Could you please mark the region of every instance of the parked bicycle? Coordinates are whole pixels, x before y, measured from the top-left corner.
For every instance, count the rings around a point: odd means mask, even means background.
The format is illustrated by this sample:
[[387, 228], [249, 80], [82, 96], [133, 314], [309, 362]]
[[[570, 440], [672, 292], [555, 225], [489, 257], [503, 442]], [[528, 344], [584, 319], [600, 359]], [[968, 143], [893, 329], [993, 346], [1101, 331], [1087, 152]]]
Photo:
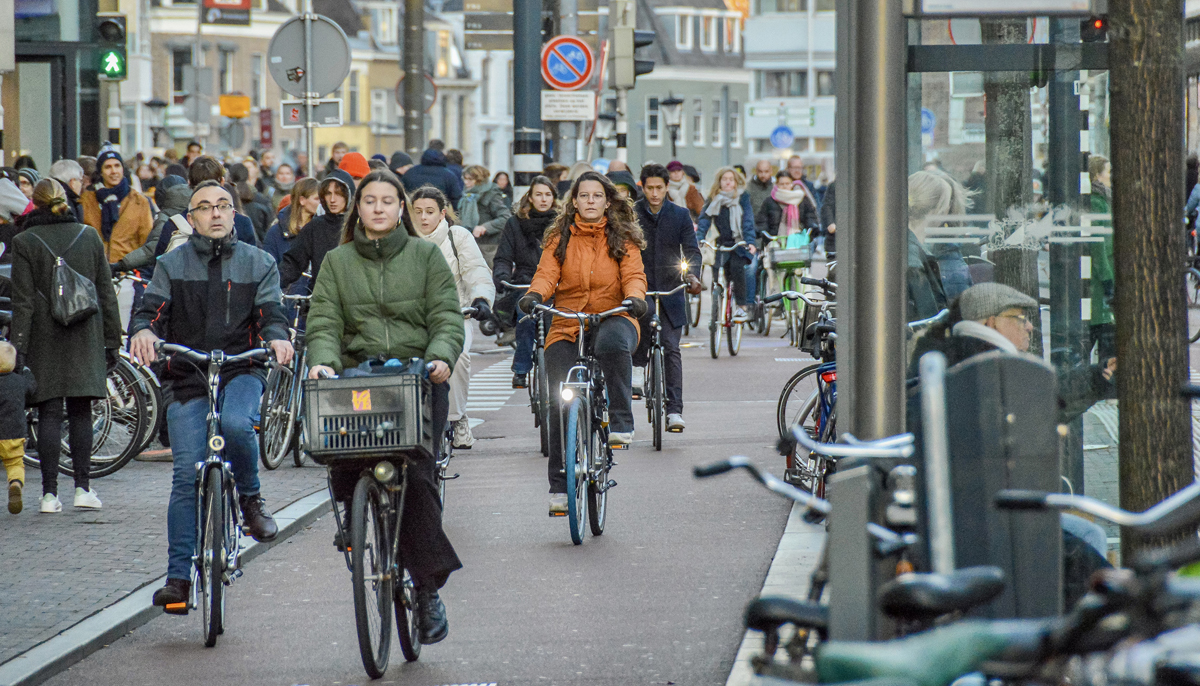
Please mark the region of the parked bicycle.
[[733, 251], [748, 245], [745, 241], [740, 241], [731, 246], [715, 246], [702, 240], [701, 244], [714, 250], [717, 254], [713, 272], [711, 314], [709, 325], [710, 339], [710, 353], [713, 359], [718, 359], [722, 336], [726, 339], [730, 356], [736, 356], [739, 351], [744, 322], [734, 321], [735, 304], [732, 289], [726, 282], [723, 266], [724, 262]]
[[[661, 299], [673, 295], [686, 288], [686, 284], [682, 284], [669, 291], [650, 291], [646, 293], [647, 298], [653, 298], [655, 306], [650, 321], [652, 337], [649, 353], [649, 359], [643, 392], [648, 414], [648, 422], [652, 425], [653, 444], [656, 451], [661, 451], [666, 412], [665, 348], [662, 342]], [[682, 430], [675, 429], [676, 434]]]
[[184, 614], [200, 606], [203, 618], [202, 630], [206, 646], [213, 647], [224, 628], [225, 602], [224, 589], [242, 574], [240, 557], [243, 550], [240, 536], [243, 532], [235, 482], [230, 466], [223, 458], [225, 439], [221, 434], [219, 394], [221, 387], [221, 369], [226, 365], [249, 360], [265, 363], [272, 355], [267, 349], [257, 348], [235, 355], [225, 355], [222, 351], [200, 352], [182, 345], [160, 342], [155, 347], [158, 352], [174, 355], [191, 363], [206, 376], [209, 407], [207, 418], [207, 457], [196, 465], [197, 544], [192, 577], [192, 595], [188, 602], [164, 606], [167, 613]]
[[[549, 404], [549, 382], [545, 370], [545, 322], [543, 316], [525, 315], [522, 320], [529, 319], [535, 322], [537, 332], [533, 354], [533, 365], [527, 379], [527, 390], [529, 394], [531, 411], [534, 416], [534, 426], [539, 429], [540, 447], [543, 456], [549, 456], [549, 440], [547, 420]], [[512, 284], [502, 280], [502, 286], [516, 290], [528, 290], [530, 284]]]
[[1187, 303], [1188, 311], [1187, 315], [1189, 320], [1188, 327], [1189, 343], [1194, 343], [1200, 340], [1200, 317], [1192, 319], [1192, 311], [1200, 308], [1200, 269], [1193, 265], [1194, 261], [1190, 260], [1185, 273]]
[[284, 301], [293, 305], [293, 320], [289, 329], [289, 338], [296, 352], [287, 366], [272, 362], [265, 385], [260, 412], [259, 441], [260, 459], [264, 467], [271, 470], [278, 468], [290, 450], [295, 467], [303, 466], [306, 442], [304, 416], [304, 381], [308, 375], [307, 354], [304, 325], [311, 301], [311, 295], [285, 295]]

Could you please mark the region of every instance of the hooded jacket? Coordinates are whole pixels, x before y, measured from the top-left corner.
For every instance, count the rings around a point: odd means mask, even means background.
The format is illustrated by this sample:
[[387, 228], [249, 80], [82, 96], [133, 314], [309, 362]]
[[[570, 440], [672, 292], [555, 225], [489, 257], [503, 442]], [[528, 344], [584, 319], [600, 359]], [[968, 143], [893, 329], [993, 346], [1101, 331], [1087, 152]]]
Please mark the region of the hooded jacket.
[[411, 194], [421, 187], [427, 185], [436, 188], [442, 192], [457, 210], [462, 193], [459, 181], [448, 168], [445, 156], [442, 152], [432, 149], [427, 149], [421, 156], [420, 164], [412, 167], [404, 174], [401, 180], [406, 192]]
[[168, 241], [176, 226], [171, 220], [175, 215], [183, 215], [187, 212], [192, 192], [188, 184], [184, 183], [164, 189], [160, 188], [157, 193], [160, 210], [145, 244], [114, 263], [114, 267], [122, 272], [137, 269], [145, 269], [147, 277], [152, 276], [156, 257], [166, 250], [158, 251], [165, 230]]
[[[241, 242], [232, 230], [222, 239], [212, 239], [193, 232], [185, 246], [162, 255], [139, 308], [130, 323], [130, 336], [147, 328], [164, 340], [203, 351], [222, 350], [232, 356], [274, 340], [287, 340], [287, 322], [282, 309], [277, 266], [266, 252]], [[160, 378], [170, 383], [176, 401], [183, 402], [205, 395], [205, 379], [191, 364], [171, 359], [167, 363]], [[248, 372], [265, 379], [265, 369], [249, 362], [225, 367], [222, 371], [222, 382]]]
[[460, 226], [450, 226], [444, 218], [441, 223], [428, 235], [424, 239], [438, 246], [450, 269], [455, 278], [460, 305], [464, 307], [470, 306], [476, 299], [482, 298], [491, 306], [495, 300], [496, 290], [492, 282], [486, 262], [471, 232]]
[[326, 254], [340, 244], [343, 225], [349, 205], [353, 200], [355, 192], [355, 183], [344, 171], [336, 170], [328, 175], [321, 185], [323, 187], [329, 183], [340, 183], [346, 193], [348, 207], [338, 214], [333, 214], [324, 197], [324, 193], [320, 193], [322, 206], [325, 210], [325, 214], [312, 218], [301, 230], [279, 262], [281, 288], [286, 290], [302, 277], [303, 273], [311, 267], [312, 283], [314, 283]]
[[338, 246], [326, 256], [324, 267], [316, 281], [306, 329], [309, 365], [327, 365], [339, 373], [377, 355], [404, 360], [419, 356], [427, 361], [441, 361], [453, 368], [463, 349], [465, 329], [454, 277], [438, 247], [431, 242], [409, 236], [402, 226], [379, 239], [368, 239], [360, 225], [355, 229], [353, 242]]
[[493, 279], [497, 289], [504, 288], [500, 282], [505, 281], [515, 284], [525, 284], [530, 282], [536, 272], [542, 253], [542, 241], [546, 230], [552, 222], [557, 213], [553, 208], [545, 213], [539, 213], [531, 208], [529, 217], [523, 218], [513, 215], [508, 220], [504, 228], [493, 264]]
[[505, 224], [512, 213], [507, 197], [503, 193], [494, 183], [478, 184], [465, 191], [460, 206], [460, 217], [469, 231], [476, 226], [485, 226], [485, 234], [477, 240], [482, 245], [496, 245]]

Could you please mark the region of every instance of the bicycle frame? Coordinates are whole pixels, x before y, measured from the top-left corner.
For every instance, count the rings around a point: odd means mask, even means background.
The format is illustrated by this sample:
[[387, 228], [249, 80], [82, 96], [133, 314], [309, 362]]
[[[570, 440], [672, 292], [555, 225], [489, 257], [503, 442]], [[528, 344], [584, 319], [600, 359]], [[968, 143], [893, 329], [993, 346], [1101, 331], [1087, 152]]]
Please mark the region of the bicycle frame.
[[[226, 359], [223, 351], [213, 351], [209, 356], [207, 368], [209, 411], [208, 416], [207, 445], [207, 458], [196, 465], [196, 479], [197, 543], [194, 559], [194, 572], [198, 577], [200, 573], [200, 556], [204, 555], [207, 547], [204, 528], [205, 514], [204, 509], [206, 476], [211, 469], [220, 469], [225, 496], [222, 500], [226, 509], [225, 552], [225, 560], [221, 561], [227, 583], [240, 575], [240, 556], [242, 552], [241, 536], [237, 535], [241, 530], [240, 513], [234, 502], [234, 487], [231, 465], [223, 459], [224, 439], [220, 432], [220, 412], [217, 400], [221, 382], [220, 370]], [[198, 584], [193, 583], [192, 606], [196, 606]]]

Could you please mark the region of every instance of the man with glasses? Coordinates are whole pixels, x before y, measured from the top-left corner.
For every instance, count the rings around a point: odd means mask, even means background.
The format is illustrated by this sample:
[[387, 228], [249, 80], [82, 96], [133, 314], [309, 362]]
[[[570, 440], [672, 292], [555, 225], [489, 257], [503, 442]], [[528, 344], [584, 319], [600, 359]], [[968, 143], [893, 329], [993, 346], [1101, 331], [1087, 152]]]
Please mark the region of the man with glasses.
[[[287, 364], [293, 355], [284, 315], [276, 263], [266, 252], [238, 240], [234, 230], [233, 196], [215, 180], [198, 184], [190, 199], [187, 219], [193, 230], [187, 244], [162, 256], [130, 326], [130, 351], [140, 362], [149, 363], [156, 359], [155, 343], [162, 340], [202, 351], [221, 350], [232, 356], [258, 346], [269, 346], [280, 363]], [[192, 560], [196, 546], [195, 464], [205, 459], [208, 404], [205, 375], [189, 363], [174, 358], [165, 365], [160, 376], [171, 398], [166, 415], [172, 446], [174, 472], [168, 512], [169, 561], [166, 586], [155, 593], [152, 604], [165, 608], [187, 602], [190, 593]], [[229, 365], [222, 370], [223, 386], [219, 400], [226, 456], [234, 474], [245, 524], [256, 541], [271, 541], [278, 529], [260, 494], [258, 475], [258, 446], [254, 427], [258, 417], [266, 370], [249, 362], [242, 365]], [[172, 609], [173, 614], [188, 613]]]

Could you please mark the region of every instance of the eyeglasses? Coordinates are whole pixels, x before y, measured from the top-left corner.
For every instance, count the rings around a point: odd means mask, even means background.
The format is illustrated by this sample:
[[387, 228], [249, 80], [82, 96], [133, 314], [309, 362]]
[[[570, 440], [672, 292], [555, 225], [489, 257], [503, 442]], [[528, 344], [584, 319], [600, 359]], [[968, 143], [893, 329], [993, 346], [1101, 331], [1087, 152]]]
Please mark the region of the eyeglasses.
[[198, 215], [211, 215], [215, 210], [222, 214], [226, 214], [231, 213], [233, 209], [233, 205], [227, 202], [223, 202], [215, 205], [206, 204], [202, 204], [190, 209], [189, 212]]
[[1008, 318], [1013, 319], [1019, 322], [1022, 326], [1030, 324], [1030, 320], [1023, 314], [999, 314], [998, 317]]

